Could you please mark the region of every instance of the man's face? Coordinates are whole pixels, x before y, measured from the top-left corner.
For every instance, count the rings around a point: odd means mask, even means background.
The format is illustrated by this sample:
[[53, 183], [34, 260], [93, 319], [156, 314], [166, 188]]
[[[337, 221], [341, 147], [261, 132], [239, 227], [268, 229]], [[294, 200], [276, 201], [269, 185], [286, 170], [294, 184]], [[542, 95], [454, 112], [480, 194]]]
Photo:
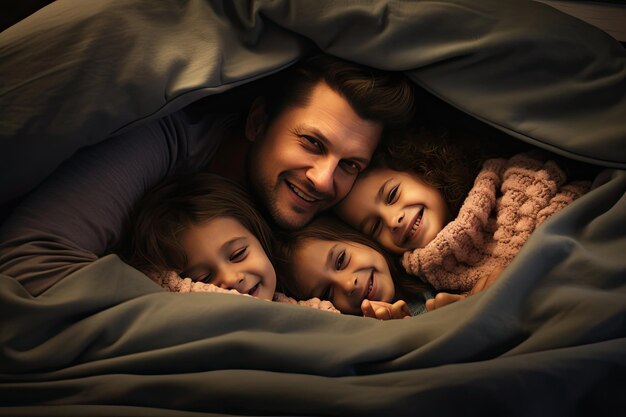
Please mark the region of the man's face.
[[294, 229], [304, 226], [318, 213], [334, 205], [348, 194], [359, 172], [367, 166], [380, 138], [383, 127], [381, 123], [363, 119], [358, 116], [347, 101], [321, 81], [313, 89], [306, 107], [290, 107], [277, 116], [269, 126], [259, 126], [256, 137], [247, 137], [254, 140], [250, 155], [249, 178], [256, 193], [278, 225], [287, 229]]

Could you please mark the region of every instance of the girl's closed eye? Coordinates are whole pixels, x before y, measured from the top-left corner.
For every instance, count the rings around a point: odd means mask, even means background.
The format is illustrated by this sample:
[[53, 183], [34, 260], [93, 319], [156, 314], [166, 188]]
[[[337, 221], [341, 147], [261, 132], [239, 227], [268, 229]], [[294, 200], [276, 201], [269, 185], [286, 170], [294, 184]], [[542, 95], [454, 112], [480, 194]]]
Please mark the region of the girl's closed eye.
[[184, 271], [179, 273], [179, 277], [183, 278], [191, 278], [191, 280], [195, 282], [210, 283], [212, 280], [214, 275], [212, 271], [194, 271], [190, 272]]
[[248, 248], [249, 247], [245, 246], [236, 250], [230, 255], [229, 260], [230, 262], [237, 263], [242, 261], [247, 258], [248, 252]]
[[194, 281], [196, 281], [205, 283], [209, 283], [212, 281], [214, 274], [211, 272], [209, 272], [202, 276], [198, 279], [194, 279]]

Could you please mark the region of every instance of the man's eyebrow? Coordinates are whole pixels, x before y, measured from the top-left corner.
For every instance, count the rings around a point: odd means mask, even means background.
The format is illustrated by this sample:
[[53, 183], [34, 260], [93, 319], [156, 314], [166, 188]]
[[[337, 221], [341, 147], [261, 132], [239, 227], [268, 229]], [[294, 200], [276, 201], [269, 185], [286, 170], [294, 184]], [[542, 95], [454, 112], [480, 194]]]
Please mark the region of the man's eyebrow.
[[[317, 128], [313, 126], [305, 124], [302, 124], [295, 129], [298, 134], [303, 134], [305, 130], [309, 135], [310, 135], [321, 141], [327, 148], [331, 141]], [[349, 159], [358, 162], [366, 166], [370, 164], [370, 158], [361, 157], [357, 156]]]
[[297, 126], [295, 130], [296, 134], [305, 134], [309, 135], [314, 136], [318, 139], [326, 144], [330, 142], [330, 141], [319, 129], [314, 126], [306, 124], [302, 124]]

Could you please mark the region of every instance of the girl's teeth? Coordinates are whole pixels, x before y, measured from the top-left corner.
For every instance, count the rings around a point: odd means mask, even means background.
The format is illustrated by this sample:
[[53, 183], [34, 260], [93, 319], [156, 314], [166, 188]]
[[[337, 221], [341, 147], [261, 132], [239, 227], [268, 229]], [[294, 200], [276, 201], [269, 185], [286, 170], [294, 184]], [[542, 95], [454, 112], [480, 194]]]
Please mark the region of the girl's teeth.
[[423, 211], [421, 211], [415, 223], [412, 228], [412, 232], [414, 233], [417, 229], [419, 226], [419, 225], [421, 222], [423, 214]]

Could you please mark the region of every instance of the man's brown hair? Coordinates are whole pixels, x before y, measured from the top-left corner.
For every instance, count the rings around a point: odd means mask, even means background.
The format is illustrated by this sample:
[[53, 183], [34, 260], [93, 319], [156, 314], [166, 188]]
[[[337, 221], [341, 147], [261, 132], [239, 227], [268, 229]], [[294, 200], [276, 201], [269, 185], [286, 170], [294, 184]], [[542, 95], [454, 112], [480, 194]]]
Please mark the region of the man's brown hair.
[[[268, 79], [268, 89], [264, 95], [265, 104], [269, 122], [273, 121], [281, 112], [290, 107], [305, 106], [309, 100], [312, 89], [320, 82], [324, 82], [333, 90], [347, 100], [361, 118], [368, 120], [382, 122], [387, 129], [395, 129], [404, 126], [412, 119], [414, 112], [414, 85], [402, 72], [379, 70], [324, 54], [319, 54], [302, 60], [285, 70]], [[277, 87], [280, 91], [276, 92]]]

